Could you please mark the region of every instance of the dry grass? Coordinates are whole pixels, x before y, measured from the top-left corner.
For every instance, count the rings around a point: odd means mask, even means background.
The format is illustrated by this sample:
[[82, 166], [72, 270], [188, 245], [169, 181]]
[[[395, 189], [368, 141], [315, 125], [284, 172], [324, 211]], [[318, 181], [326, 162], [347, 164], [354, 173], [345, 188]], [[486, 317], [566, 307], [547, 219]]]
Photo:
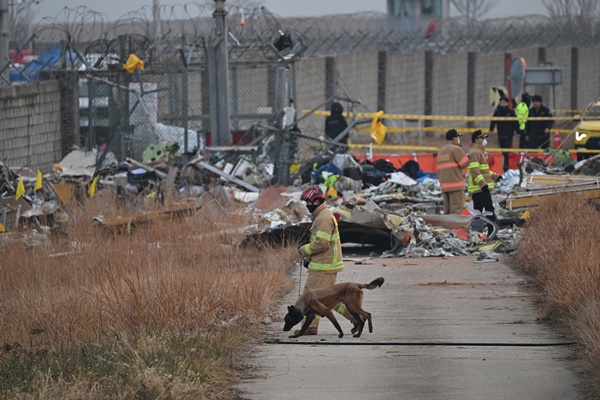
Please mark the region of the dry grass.
[[0, 250], [0, 398], [181, 398], [229, 398], [227, 381], [235, 374], [237, 360], [248, 348], [247, 344], [257, 338], [257, 324], [267, 315], [290, 285], [286, 270], [295, 255], [295, 249], [242, 249], [237, 247], [241, 234], [227, 233], [248, 222], [231, 211], [227, 220], [209, 222], [207, 218], [193, 217], [186, 219], [157, 221], [134, 229], [130, 234], [119, 234], [93, 226], [90, 218], [98, 212], [97, 205], [89, 204], [81, 209], [71, 210], [72, 222], [65, 232], [42, 245], [31, 246], [29, 241], [15, 243]]
[[599, 250], [600, 228], [600, 212], [576, 195], [564, 195], [547, 201], [533, 212], [516, 255], [517, 262], [532, 276], [543, 290], [544, 316], [561, 323], [579, 345], [579, 356], [585, 375], [585, 383], [587, 391], [592, 398], [600, 398], [600, 254]]

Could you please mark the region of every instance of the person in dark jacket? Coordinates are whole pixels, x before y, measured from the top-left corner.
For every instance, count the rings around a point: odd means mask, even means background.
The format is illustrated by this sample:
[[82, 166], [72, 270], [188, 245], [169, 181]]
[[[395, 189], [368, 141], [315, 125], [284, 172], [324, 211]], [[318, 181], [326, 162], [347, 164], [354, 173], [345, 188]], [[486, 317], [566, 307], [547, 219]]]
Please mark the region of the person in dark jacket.
[[[338, 102], [332, 102], [330, 110], [331, 115], [326, 118], [325, 125], [325, 132], [328, 138], [332, 140], [334, 139], [342, 132], [348, 127], [347, 121], [343, 115], [344, 110], [342, 105]], [[340, 143], [346, 144], [348, 139], [348, 135], [340, 140]]]
[[529, 111], [529, 118], [526, 125], [526, 131], [530, 141], [530, 145], [532, 148], [549, 147], [550, 131], [554, 124], [554, 120], [533, 120], [530, 118], [543, 117], [553, 117], [553, 115], [549, 108], [542, 104], [542, 98], [539, 94], [532, 97], [532, 106]]
[[[518, 121], [498, 121], [492, 120], [490, 123], [490, 134], [492, 134], [497, 125], [498, 135], [498, 140], [500, 148], [512, 148], [514, 133], [518, 132]], [[502, 96], [500, 100], [500, 103], [494, 112], [493, 117], [516, 117], [515, 111], [508, 106], [508, 97]], [[503, 171], [506, 172], [509, 168], [509, 152], [503, 152]]]

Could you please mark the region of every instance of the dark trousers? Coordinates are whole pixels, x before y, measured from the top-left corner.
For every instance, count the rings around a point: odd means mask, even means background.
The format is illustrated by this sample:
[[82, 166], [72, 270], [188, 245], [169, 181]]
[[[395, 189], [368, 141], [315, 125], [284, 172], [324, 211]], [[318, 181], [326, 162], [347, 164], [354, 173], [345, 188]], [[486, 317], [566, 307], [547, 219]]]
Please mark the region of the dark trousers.
[[525, 131], [518, 131], [520, 132], [519, 137], [519, 148], [524, 149], [529, 147], [529, 138]]
[[[492, 215], [483, 217], [495, 222], [497, 218], [494, 212], [494, 208], [491, 194], [488, 190], [487, 192], [481, 192], [472, 194], [473, 205], [474, 209], [484, 212], [484, 210], [492, 213]], [[492, 232], [492, 227], [488, 224], [488, 232]]]
[[[511, 133], [510, 135], [506, 136], [498, 136], [499, 146], [502, 148], [512, 148], [513, 136]], [[503, 172], [506, 172], [509, 168], [509, 153], [507, 152], [503, 152]]]
[[532, 135], [532, 139], [531, 137], [533, 143], [531, 144], [532, 148], [536, 148], [540, 147], [542, 148], [546, 148], [550, 147], [550, 136], [548, 135]]

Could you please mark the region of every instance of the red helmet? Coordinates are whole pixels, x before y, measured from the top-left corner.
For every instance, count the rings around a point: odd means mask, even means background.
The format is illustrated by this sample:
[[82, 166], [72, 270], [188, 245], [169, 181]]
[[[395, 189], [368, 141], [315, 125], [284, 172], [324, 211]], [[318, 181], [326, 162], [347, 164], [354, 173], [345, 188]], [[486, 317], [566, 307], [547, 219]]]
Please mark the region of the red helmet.
[[324, 201], [326, 197], [325, 193], [324, 193], [320, 187], [315, 185], [316, 186], [310, 186], [305, 189], [302, 193], [301, 196], [301, 200], [314, 202], [315, 200], [319, 200]]

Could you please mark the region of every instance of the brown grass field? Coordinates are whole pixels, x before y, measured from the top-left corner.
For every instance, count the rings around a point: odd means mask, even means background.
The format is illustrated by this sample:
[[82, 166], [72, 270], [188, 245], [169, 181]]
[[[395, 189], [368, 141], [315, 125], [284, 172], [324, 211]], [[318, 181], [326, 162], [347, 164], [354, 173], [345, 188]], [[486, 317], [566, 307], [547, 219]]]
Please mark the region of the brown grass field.
[[542, 313], [543, 317], [556, 322], [577, 344], [577, 355], [584, 377], [584, 388], [587, 398], [600, 398], [600, 212], [577, 196], [566, 194], [545, 202], [532, 212], [531, 220], [527, 224], [523, 240], [520, 242], [515, 259], [522, 268], [534, 278], [542, 293]]
[[[297, 255], [294, 247], [270, 249], [262, 248], [248, 249], [237, 247], [243, 236], [230, 231], [249, 223], [232, 210], [225, 223], [196, 217], [186, 219], [157, 221], [133, 228], [130, 234], [116, 232], [93, 225], [92, 218], [99, 210], [90, 204], [70, 211], [71, 223], [66, 229], [38, 245], [31, 246], [30, 240], [15, 242], [0, 249], [0, 398], [13, 399], [176, 399], [232, 398], [230, 383], [242, 370], [244, 357], [259, 336], [261, 323], [291, 284], [286, 271]], [[228, 234], [218, 234], [228, 228]]]
[[[13, 240], [11, 245], [0, 248], [0, 399], [225, 399], [235, 397], [230, 385], [244, 372], [243, 360], [261, 336], [260, 324], [291, 286], [289, 268], [296, 257], [295, 247], [246, 249], [238, 246], [244, 236], [235, 230], [252, 222], [231, 209], [221, 221], [197, 216], [176, 220], [166, 219], [134, 227], [130, 233], [101, 228], [92, 224], [92, 217], [99, 213], [116, 216], [118, 206], [94, 203], [69, 210], [70, 224], [47, 240]], [[600, 398], [600, 225], [600, 213], [576, 196], [566, 195], [546, 202], [534, 210], [515, 258], [519, 266], [534, 278], [542, 294], [542, 317], [558, 323], [578, 345], [578, 355], [588, 398]]]

